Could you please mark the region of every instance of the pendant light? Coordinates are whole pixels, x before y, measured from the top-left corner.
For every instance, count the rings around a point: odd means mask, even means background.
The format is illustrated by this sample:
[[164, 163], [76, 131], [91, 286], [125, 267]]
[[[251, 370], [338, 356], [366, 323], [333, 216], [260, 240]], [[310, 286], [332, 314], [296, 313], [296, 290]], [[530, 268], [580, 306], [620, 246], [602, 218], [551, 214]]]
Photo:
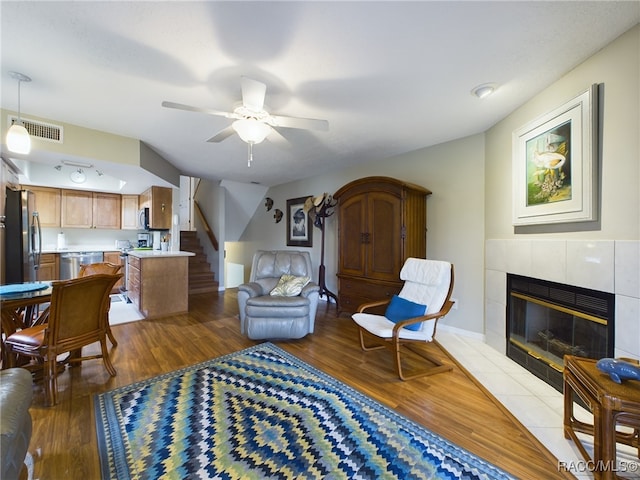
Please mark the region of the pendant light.
[[6, 141], [8, 150], [14, 153], [23, 154], [29, 154], [31, 150], [31, 140], [28, 132], [22, 122], [20, 112], [20, 86], [21, 82], [30, 82], [31, 78], [23, 74], [16, 72], [9, 72], [10, 76], [18, 81], [18, 118], [17, 122], [10, 126], [7, 132]]

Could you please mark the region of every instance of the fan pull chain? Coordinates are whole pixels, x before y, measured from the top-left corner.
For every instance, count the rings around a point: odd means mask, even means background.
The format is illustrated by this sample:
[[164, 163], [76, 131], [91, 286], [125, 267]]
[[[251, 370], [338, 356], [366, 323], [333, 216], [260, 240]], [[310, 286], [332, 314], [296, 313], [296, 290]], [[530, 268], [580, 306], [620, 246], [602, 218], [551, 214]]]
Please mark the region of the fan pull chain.
[[247, 166], [250, 167], [251, 167], [251, 163], [253, 160], [253, 153], [252, 151], [253, 143], [248, 143], [248, 162]]

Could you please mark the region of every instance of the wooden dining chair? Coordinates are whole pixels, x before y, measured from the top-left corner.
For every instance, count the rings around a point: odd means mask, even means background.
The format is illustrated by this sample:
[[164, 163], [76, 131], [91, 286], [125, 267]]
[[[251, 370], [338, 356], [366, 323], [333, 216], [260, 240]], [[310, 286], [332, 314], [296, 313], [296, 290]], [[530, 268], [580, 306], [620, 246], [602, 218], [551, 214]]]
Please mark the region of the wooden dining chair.
[[57, 357], [61, 354], [81, 350], [84, 345], [100, 342], [101, 354], [82, 357], [70, 355], [66, 361], [73, 363], [91, 359], [102, 358], [106, 369], [112, 377], [117, 373], [110, 360], [106, 344], [107, 328], [107, 314], [110, 303], [110, 292], [114, 284], [124, 275], [96, 274], [69, 280], [52, 282], [51, 302], [48, 311], [47, 323], [23, 329], [11, 334], [5, 341], [9, 367], [14, 367], [18, 356], [30, 357], [44, 364], [44, 377], [45, 405], [50, 406], [57, 404]]
[[[96, 263], [81, 265], [79, 272], [79, 277], [83, 277], [96, 274], [119, 274], [122, 268], [122, 265], [114, 264], [107, 262], [100, 262]], [[117, 346], [117, 342], [113, 334], [109, 324], [109, 309], [107, 312], [107, 335], [112, 345]]]

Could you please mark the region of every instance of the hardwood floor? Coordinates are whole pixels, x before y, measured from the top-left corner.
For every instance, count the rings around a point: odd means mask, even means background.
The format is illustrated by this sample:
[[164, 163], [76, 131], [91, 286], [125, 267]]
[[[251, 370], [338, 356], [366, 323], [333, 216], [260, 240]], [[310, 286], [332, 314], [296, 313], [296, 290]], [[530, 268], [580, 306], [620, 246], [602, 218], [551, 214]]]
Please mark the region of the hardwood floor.
[[[92, 480], [100, 478], [92, 395], [250, 346], [256, 343], [239, 334], [236, 291], [232, 289], [222, 293], [191, 295], [189, 314], [112, 326], [112, 330], [119, 343], [111, 352], [112, 361], [118, 372], [117, 377], [110, 377], [99, 360], [85, 362], [82, 366], [68, 369], [59, 377], [59, 405], [50, 408], [44, 407], [41, 385], [35, 384], [31, 411], [34, 428], [29, 450], [34, 457], [34, 479]], [[574, 478], [566, 473], [558, 472], [556, 459], [457, 364], [451, 372], [404, 382], [396, 377], [388, 351], [362, 352], [359, 347], [356, 327], [348, 317], [337, 318], [333, 304], [327, 311], [322, 303], [316, 321], [316, 332], [301, 340], [273, 342], [279, 346], [319, 369], [348, 384], [464, 448], [522, 479]], [[429, 345], [435, 354], [444, 355], [436, 346]]]

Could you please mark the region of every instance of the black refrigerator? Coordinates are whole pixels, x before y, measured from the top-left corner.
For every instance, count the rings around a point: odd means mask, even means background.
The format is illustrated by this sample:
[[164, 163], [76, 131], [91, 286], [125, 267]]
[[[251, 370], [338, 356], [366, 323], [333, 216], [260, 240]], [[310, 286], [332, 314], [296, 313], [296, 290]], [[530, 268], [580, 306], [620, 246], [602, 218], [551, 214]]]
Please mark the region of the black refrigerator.
[[6, 197], [4, 224], [5, 258], [3, 259], [5, 267], [5, 280], [6, 284], [33, 282], [37, 280], [37, 270], [40, 266], [41, 248], [42, 242], [40, 224], [38, 214], [35, 210], [35, 194], [27, 190], [14, 190], [6, 188]]

